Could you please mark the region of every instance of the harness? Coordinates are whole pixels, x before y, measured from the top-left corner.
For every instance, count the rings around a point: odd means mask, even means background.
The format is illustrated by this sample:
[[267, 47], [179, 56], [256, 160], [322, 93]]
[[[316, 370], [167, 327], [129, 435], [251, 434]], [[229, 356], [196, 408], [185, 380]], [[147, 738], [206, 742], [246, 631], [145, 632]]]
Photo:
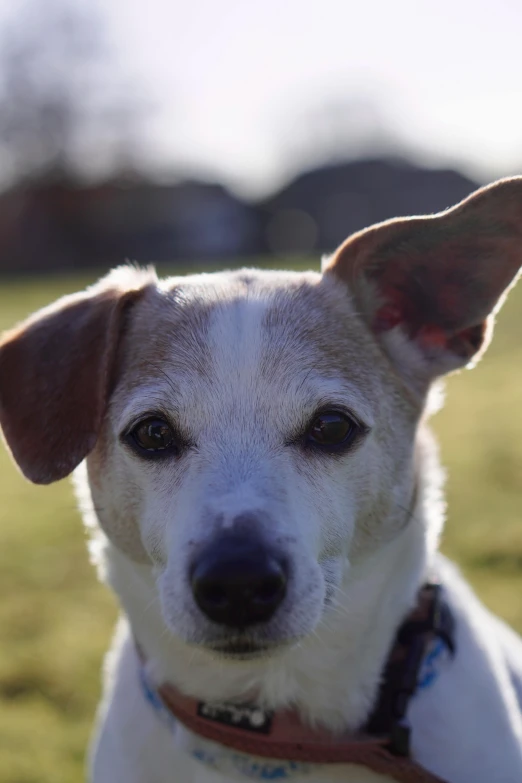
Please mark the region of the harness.
[[348, 763], [361, 765], [401, 783], [447, 783], [418, 764], [410, 756], [411, 729], [406, 721], [409, 702], [417, 690], [430, 682], [430, 658], [445, 648], [454, 656], [454, 620], [449, 607], [442, 598], [440, 584], [428, 583], [420, 589], [416, 606], [401, 624], [386, 663], [375, 707], [361, 732], [335, 736], [324, 729], [303, 725], [296, 710], [288, 710], [271, 713], [251, 704], [207, 703], [184, 695], [170, 683], [154, 686], [147, 677], [143, 652], [137, 644], [141, 665], [142, 687], [149, 702], [169, 719], [176, 719], [195, 734], [245, 754], [294, 762], [325, 763]]

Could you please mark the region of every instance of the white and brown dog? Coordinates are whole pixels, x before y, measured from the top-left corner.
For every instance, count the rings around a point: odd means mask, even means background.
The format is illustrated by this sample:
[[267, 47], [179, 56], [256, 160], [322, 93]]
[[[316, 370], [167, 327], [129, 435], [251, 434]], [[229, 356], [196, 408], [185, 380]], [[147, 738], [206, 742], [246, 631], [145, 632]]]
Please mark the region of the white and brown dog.
[[[429, 390], [434, 380], [477, 359], [490, 337], [493, 316], [522, 264], [522, 178], [512, 178], [480, 190], [454, 208], [434, 216], [391, 220], [351, 236], [325, 264], [323, 274], [248, 270], [157, 280], [154, 271], [120, 267], [88, 290], [61, 299], [4, 336], [0, 349], [0, 423], [15, 461], [32, 482], [47, 484], [75, 472], [76, 486], [102, 575], [119, 596], [124, 613], [109, 663], [90, 771], [94, 783], [220, 783], [250, 779], [317, 783], [441, 779], [455, 783], [520, 783], [522, 779], [522, 640], [483, 607], [453, 567], [436, 552], [444, 517], [436, 450], [426, 428]], [[410, 622], [404, 649], [416, 676], [393, 729], [410, 727], [411, 756], [418, 766], [405, 766], [405, 748], [380, 745], [384, 766], [341, 752], [344, 741], [365, 727], [386, 682], [386, 665], [399, 627], [416, 603], [422, 584], [440, 581], [441, 605], [428, 622]], [[270, 736], [272, 722], [280, 726], [287, 745]], [[246, 741], [228, 739], [243, 732]]]

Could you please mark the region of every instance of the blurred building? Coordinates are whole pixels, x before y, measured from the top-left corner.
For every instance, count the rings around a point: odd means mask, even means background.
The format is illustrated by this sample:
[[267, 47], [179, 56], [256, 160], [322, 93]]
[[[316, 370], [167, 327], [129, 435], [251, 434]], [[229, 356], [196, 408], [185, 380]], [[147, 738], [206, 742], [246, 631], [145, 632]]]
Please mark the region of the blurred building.
[[12, 190], [0, 196], [0, 271], [20, 272], [75, 268], [110, 267], [129, 259], [145, 262], [200, 259], [225, 258], [255, 252], [259, 246], [259, 220], [256, 208], [240, 201], [220, 185], [198, 182], [189, 182], [163, 186], [135, 180], [125, 184], [115, 181], [89, 187], [79, 187], [62, 182], [46, 183]]
[[383, 159], [362, 160], [321, 167], [303, 173], [261, 205], [264, 223], [265, 252], [288, 253], [332, 250], [351, 233], [370, 225], [393, 217], [434, 213], [453, 205], [471, 193], [480, 184], [451, 169], [428, 169], [419, 167], [403, 159]]
[[391, 217], [436, 212], [455, 204], [479, 185], [455, 171], [424, 169], [402, 160], [373, 159], [325, 166], [303, 173], [274, 195], [260, 203], [245, 203], [220, 184], [191, 181], [162, 186], [141, 179], [113, 180], [98, 185], [82, 187], [60, 179], [42, 181], [9, 190], [0, 196], [0, 272], [11, 273], [92, 267], [106, 268], [130, 259], [143, 263], [158, 262], [216, 260], [264, 254], [309, 253], [331, 250], [351, 232]]

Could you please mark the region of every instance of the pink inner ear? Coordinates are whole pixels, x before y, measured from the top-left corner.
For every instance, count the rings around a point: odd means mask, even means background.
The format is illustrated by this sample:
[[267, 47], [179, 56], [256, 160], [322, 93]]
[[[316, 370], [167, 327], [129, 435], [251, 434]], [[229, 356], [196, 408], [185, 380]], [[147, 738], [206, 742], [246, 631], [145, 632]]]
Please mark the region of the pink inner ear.
[[420, 324], [408, 321], [400, 307], [393, 304], [386, 304], [377, 310], [373, 323], [373, 329], [379, 333], [387, 331], [398, 325], [403, 325], [407, 334], [416, 341], [417, 345], [422, 351], [431, 352], [435, 349], [445, 350], [465, 358], [471, 358], [480, 348], [485, 338], [487, 325], [485, 321], [478, 324], [453, 333], [445, 330], [440, 326], [435, 324]]
[[429, 352], [434, 349], [451, 350], [452, 329], [448, 327], [451, 322], [458, 323], [462, 304], [462, 292], [454, 280], [447, 280], [439, 286], [434, 280], [427, 280], [420, 289], [416, 289], [415, 284], [410, 281], [388, 280], [385, 289], [380, 286], [380, 292], [387, 301], [375, 311], [372, 327], [375, 332], [382, 333], [401, 325], [408, 336], [416, 341], [421, 349]]
[[375, 314], [372, 326], [374, 331], [379, 333], [390, 330], [404, 321], [404, 316], [402, 311], [398, 306], [391, 304], [385, 304], [378, 309]]
[[372, 324], [373, 330], [379, 333], [387, 331], [401, 325], [408, 336], [412, 339], [419, 339], [426, 345], [443, 346], [453, 332], [458, 331], [458, 324], [467, 321], [466, 305], [469, 311], [469, 297], [478, 292], [476, 282], [465, 280], [461, 265], [449, 263], [429, 263], [424, 259], [412, 265], [411, 257], [407, 265], [398, 261], [394, 263], [387, 263], [385, 269], [372, 275], [379, 295], [385, 301], [375, 312]]
[[448, 336], [441, 327], [427, 324], [413, 328], [406, 320], [403, 313], [399, 307], [391, 304], [386, 304], [377, 310], [373, 323], [373, 328], [376, 332], [381, 333], [389, 330], [401, 324], [403, 324], [410, 337], [417, 339], [421, 346], [425, 348], [432, 348], [437, 347], [444, 348], [448, 342]]
[[417, 340], [421, 347], [427, 349], [439, 348], [443, 349], [448, 347], [449, 338], [442, 328], [434, 325], [428, 325], [421, 327], [417, 335]]

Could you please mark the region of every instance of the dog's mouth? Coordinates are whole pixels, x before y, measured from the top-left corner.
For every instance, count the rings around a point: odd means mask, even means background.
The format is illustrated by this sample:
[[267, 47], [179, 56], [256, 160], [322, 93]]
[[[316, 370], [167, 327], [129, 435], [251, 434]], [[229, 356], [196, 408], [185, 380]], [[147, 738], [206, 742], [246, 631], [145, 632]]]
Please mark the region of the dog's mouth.
[[263, 658], [273, 654], [282, 646], [278, 644], [257, 643], [251, 640], [234, 639], [230, 640], [217, 642], [208, 646], [209, 650], [221, 657], [233, 660], [252, 660], [258, 658]]

